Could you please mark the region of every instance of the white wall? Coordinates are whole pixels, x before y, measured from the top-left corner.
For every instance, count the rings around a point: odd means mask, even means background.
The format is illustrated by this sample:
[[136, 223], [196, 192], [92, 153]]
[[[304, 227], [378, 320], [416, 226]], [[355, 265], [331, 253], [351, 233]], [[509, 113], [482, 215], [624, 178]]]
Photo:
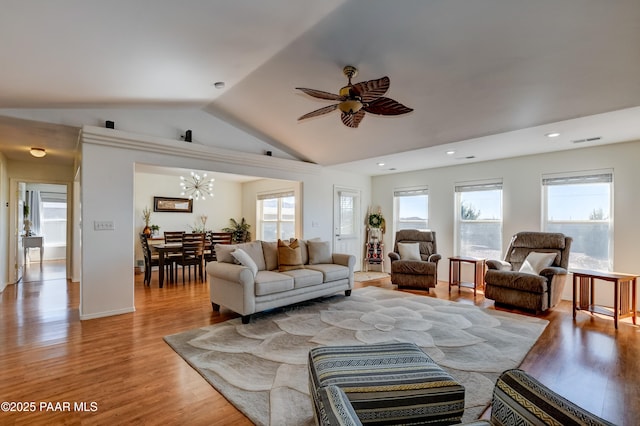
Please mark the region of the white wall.
[[241, 199], [242, 187], [241, 183], [224, 180], [217, 178], [214, 183], [214, 197], [201, 200], [193, 201], [193, 213], [153, 212], [153, 196], [174, 197], [184, 197], [180, 195], [179, 177], [175, 175], [168, 175], [136, 172], [134, 185], [135, 207], [135, 225], [136, 232], [133, 237], [135, 249], [136, 266], [138, 260], [143, 260], [138, 234], [145, 226], [141, 211], [146, 207], [152, 211], [150, 224], [159, 225], [161, 237], [164, 231], [183, 231], [190, 232], [202, 215], [207, 215], [206, 229], [217, 231], [229, 225], [229, 218], [241, 216]]
[[79, 127], [84, 125], [100, 127], [104, 127], [107, 120], [115, 121], [115, 129], [127, 132], [148, 135], [171, 140], [180, 141], [186, 130], [191, 129], [193, 133], [193, 143], [230, 149], [257, 154], [262, 154], [266, 151], [272, 151], [273, 156], [283, 158], [294, 159], [291, 155], [257, 138], [198, 108], [156, 108], [152, 109], [130, 108], [92, 108], [74, 109], [59, 108], [57, 109], [0, 109], [0, 115], [18, 118]]
[[[12, 237], [10, 233], [9, 220], [9, 179], [7, 173], [7, 161], [4, 155], [0, 152], [0, 229], [2, 229], [0, 241], [0, 253], [8, 253], [9, 249], [9, 242]], [[2, 292], [8, 283], [12, 281], [9, 271], [9, 256], [5, 256], [6, 262], [0, 262], [0, 292]]]
[[[82, 132], [81, 196], [82, 200], [82, 263], [80, 317], [86, 319], [134, 311], [134, 275], [131, 267], [134, 263], [134, 250], [133, 237], [140, 229], [141, 220], [135, 204], [135, 163], [143, 163], [153, 165], [227, 173], [302, 182], [303, 235], [319, 236], [330, 241], [332, 236], [333, 184], [363, 188], [363, 195], [370, 193], [370, 178], [343, 172], [334, 172], [312, 164], [261, 155], [233, 152], [170, 140], [99, 128], [85, 127]], [[114, 231], [94, 231], [94, 221], [113, 221]], [[318, 222], [318, 227], [311, 229], [312, 221]], [[363, 206], [369, 201], [368, 194], [363, 200]]]
[[[439, 279], [448, 280], [448, 256], [453, 256], [454, 244], [454, 184], [458, 182], [497, 178], [503, 178], [503, 251], [505, 250], [512, 235], [522, 230], [541, 230], [541, 174], [611, 168], [614, 172], [614, 270], [618, 272], [640, 274], [640, 227], [637, 223], [637, 213], [640, 209], [640, 169], [637, 162], [640, 157], [640, 141], [560, 152], [405, 173], [372, 178], [373, 192], [372, 197], [374, 204], [380, 204], [385, 217], [391, 218], [393, 213], [393, 188], [423, 185], [429, 185], [429, 220], [431, 228], [437, 232], [438, 251], [444, 257], [438, 268]], [[597, 299], [603, 303], [613, 305], [613, 292], [601, 285], [597, 291]], [[565, 288], [563, 299], [572, 300], [571, 282]], [[394, 235], [388, 232], [385, 240], [387, 247], [392, 247]]]

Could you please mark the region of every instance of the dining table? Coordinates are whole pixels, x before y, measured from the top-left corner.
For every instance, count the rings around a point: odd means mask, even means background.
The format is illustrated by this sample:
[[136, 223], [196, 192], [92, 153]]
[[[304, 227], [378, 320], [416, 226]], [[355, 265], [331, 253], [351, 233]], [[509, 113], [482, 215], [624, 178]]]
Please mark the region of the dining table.
[[[153, 250], [157, 251], [159, 260], [159, 269], [158, 273], [159, 287], [163, 289], [164, 279], [164, 270], [165, 261], [168, 257], [168, 255], [176, 253], [182, 253], [182, 242], [171, 242], [167, 243], [154, 244], [150, 246]], [[212, 249], [210, 241], [205, 241], [205, 252]], [[171, 275], [169, 278], [169, 282], [173, 282], [173, 278]]]

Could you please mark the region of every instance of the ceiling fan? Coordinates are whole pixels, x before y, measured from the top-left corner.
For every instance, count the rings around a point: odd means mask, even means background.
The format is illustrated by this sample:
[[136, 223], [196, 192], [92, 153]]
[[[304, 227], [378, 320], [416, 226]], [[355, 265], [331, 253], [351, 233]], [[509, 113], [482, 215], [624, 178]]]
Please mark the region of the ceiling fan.
[[394, 100], [383, 96], [390, 87], [390, 78], [385, 76], [379, 79], [352, 84], [351, 79], [359, 73], [355, 67], [349, 65], [344, 67], [343, 72], [348, 79], [348, 85], [340, 89], [339, 94], [335, 94], [319, 90], [304, 88], [295, 88], [313, 97], [328, 100], [339, 101], [339, 103], [324, 107], [301, 116], [298, 120], [301, 120], [326, 114], [337, 109], [341, 110], [341, 120], [345, 126], [357, 128], [367, 112], [380, 115], [399, 115], [411, 112], [413, 110]]

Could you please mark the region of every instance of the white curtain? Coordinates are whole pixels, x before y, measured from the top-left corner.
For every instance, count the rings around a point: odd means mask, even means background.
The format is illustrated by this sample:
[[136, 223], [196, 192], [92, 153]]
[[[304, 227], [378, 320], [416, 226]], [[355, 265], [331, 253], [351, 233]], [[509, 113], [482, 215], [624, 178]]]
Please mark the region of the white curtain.
[[40, 191], [35, 191], [31, 190], [26, 192], [27, 197], [26, 203], [29, 207], [29, 214], [28, 218], [31, 222], [31, 230], [34, 235], [39, 235], [41, 228], [41, 200]]

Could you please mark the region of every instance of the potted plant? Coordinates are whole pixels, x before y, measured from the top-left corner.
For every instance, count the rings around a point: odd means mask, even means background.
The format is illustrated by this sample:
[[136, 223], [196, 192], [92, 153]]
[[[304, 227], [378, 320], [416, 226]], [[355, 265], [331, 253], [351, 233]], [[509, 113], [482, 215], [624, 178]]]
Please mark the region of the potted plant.
[[225, 232], [231, 232], [233, 235], [233, 243], [242, 243], [251, 240], [251, 235], [249, 231], [251, 225], [246, 222], [244, 216], [239, 222], [232, 218], [230, 220], [231, 226], [221, 229]]
[[155, 237], [156, 237], [159, 235], [159, 231], [160, 227], [158, 225], [152, 224], [150, 227], [152, 235]]
[[142, 212], [144, 223], [145, 221], [145, 226], [143, 230], [143, 232], [148, 238], [151, 234], [151, 229], [149, 225], [150, 221], [151, 212], [149, 208], [145, 207]]

